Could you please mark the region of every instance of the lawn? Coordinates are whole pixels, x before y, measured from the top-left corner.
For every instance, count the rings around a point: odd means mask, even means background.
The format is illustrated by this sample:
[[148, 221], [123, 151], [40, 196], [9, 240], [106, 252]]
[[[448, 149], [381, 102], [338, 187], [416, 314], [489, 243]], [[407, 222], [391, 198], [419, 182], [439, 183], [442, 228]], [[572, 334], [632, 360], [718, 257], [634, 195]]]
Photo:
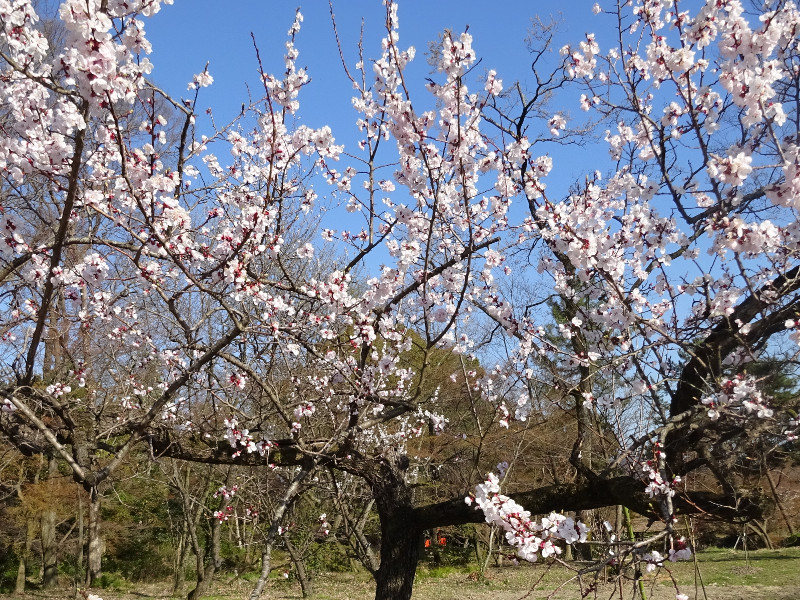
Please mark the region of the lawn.
[[[800, 593], [800, 547], [779, 550], [735, 551], [724, 549], [710, 549], [697, 554], [697, 569], [700, 577], [696, 577], [695, 562], [689, 561], [669, 565], [669, 573], [665, 570], [647, 575], [645, 589], [648, 600], [675, 600], [674, 578], [680, 590], [692, 600], [799, 600]], [[414, 598], [430, 600], [541, 600], [574, 600], [582, 597], [581, 587], [571, 570], [555, 563], [513, 566], [488, 570], [485, 577], [481, 578], [468, 568], [444, 567], [433, 569], [419, 568], [414, 588]], [[314, 581], [316, 600], [373, 600], [374, 587], [368, 573], [318, 574]], [[115, 589], [93, 590], [105, 600], [166, 599], [163, 585], [123, 583]], [[221, 577], [210, 600], [229, 600], [246, 598], [253, 586], [246, 577]], [[634, 581], [625, 578], [621, 585], [600, 581], [584, 598], [634, 599]], [[270, 580], [262, 598], [287, 600], [302, 599], [299, 583], [278, 577]], [[64, 598], [65, 590], [56, 594], [31, 591], [25, 598]], [[592, 584], [591, 578], [584, 578], [583, 592]]]

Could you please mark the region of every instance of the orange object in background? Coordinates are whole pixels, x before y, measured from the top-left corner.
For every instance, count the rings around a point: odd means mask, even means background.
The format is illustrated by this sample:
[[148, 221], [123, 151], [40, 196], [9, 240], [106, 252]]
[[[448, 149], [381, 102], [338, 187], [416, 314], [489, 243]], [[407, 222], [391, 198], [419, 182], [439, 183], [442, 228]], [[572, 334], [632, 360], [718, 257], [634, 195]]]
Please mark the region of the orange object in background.
[[444, 546], [446, 546], [446, 538], [444, 537], [440, 537], [438, 541], [439, 541], [439, 545]]
[[425, 548], [429, 548], [431, 544], [431, 540], [430, 539], [426, 539], [424, 544]]

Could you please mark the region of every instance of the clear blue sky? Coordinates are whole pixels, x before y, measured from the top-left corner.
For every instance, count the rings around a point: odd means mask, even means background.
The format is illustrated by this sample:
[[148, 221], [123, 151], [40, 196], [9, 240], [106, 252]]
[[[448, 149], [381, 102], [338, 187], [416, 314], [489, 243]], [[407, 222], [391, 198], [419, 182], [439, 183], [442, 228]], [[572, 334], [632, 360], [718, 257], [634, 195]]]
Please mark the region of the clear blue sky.
[[[199, 108], [213, 107], [220, 118], [237, 114], [243, 101], [247, 100], [247, 82], [258, 98], [257, 63], [250, 33], [256, 36], [266, 71], [281, 73], [286, 34], [298, 4], [282, 0], [176, 0], [174, 5], [165, 7], [153, 18], [146, 21], [148, 36], [153, 45], [154, 80], [175, 95], [186, 95], [186, 83], [210, 61], [209, 69], [215, 80], [213, 87], [203, 91]], [[423, 55], [428, 45], [445, 27], [461, 33], [468, 24], [477, 54], [484, 59], [478, 68], [481, 73], [493, 67], [505, 82], [527, 78], [530, 62], [524, 41], [532, 18], [538, 13], [544, 18], [560, 10], [566, 10], [558, 47], [567, 41], [579, 41], [586, 32], [602, 24], [590, 11], [594, 0], [576, 0], [561, 4], [534, 0], [503, 0], [492, 2], [473, 0], [399, 0], [400, 46], [416, 46], [418, 54], [410, 74], [412, 80], [423, 82], [430, 69]], [[296, 44], [300, 52], [298, 65], [308, 67], [313, 82], [301, 94], [301, 119], [310, 126], [338, 123], [342, 118], [352, 123], [356, 115], [350, 104], [352, 89], [341, 68], [326, 0], [310, 0], [300, 6], [305, 19]], [[365, 24], [365, 56], [371, 58], [380, 55], [379, 41], [384, 34], [384, 8], [380, 0], [333, 0], [337, 24], [349, 67], [357, 61], [357, 43], [362, 17]]]
[[[212, 106], [217, 124], [223, 126], [240, 113], [242, 103], [248, 101], [248, 84], [256, 101], [263, 95], [251, 33], [256, 37], [265, 71], [281, 76], [287, 36], [298, 3], [282, 0], [176, 0], [145, 23], [155, 68], [150, 78], [175, 97], [189, 97], [186, 87], [194, 74], [202, 71], [207, 61], [215, 84], [201, 90], [197, 114]], [[586, 33], [611, 24], [609, 19], [592, 14], [593, 0], [572, 0], [560, 4], [536, 0], [398, 0], [401, 47], [415, 46], [417, 57], [406, 72], [416, 110], [432, 108], [430, 95], [422, 86], [432, 70], [425, 57], [429, 45], [446, 27], [459, 34], [469, 25], [474, 48], [481, 62], [475, 70], [476, 77], [494, 68], [507, 87], [514, 81], [530, 79], [530, 58], [525, 41], [531, 26], [531, 19], [540, 16], [545, 22], [562, 10], [560, 32], [553, 46], [553, 62], [558, 60], [557, 52], [564, 43], [582, 41]], [[337, 142], [358, 155], [357, 143], [362, 137], [354, 126], [357, 115], [350, 102], [355, 91], [343, 71], [335, 39], [327, 0], [308, 0], [299, 6], [305, 18], [295, 44], [299, 51], [298, 66], [307, 67], [312, 82], [301, 91], [299, 121], [313, 128], [330, 124]], [[358, 61], [357, 44], [363, 18], [365, 60], [381, 56], [380, 39], [385, 36], [385, 8], [380, 0], [334, 0], [333, 4], [339, 35], [349, 68]], [[552, 144], [536, 148], [535, 154], [549, 153], [554, 158], [554, 169], [546, 182], [555, 199], [563, 197], [572, 183], [608, 163], [606, 149], [579, 149]], [[323, 219], [322, 226], [358, 232], [363, 224], [351, 215], [334, 210]], [[552, 109], [583, 117], [576, 94], [571, 94]], [[202, 115], [198, 120], [198, 134], [211, 134]], [[482, 91], [484, 85], [471, 81], [471, 90]], [[319, 191], [336, 204], [325, 187]], [[391, 169], [379, 175], [389, 178]], [[215, 150], [226, 163], [223, 152]]]

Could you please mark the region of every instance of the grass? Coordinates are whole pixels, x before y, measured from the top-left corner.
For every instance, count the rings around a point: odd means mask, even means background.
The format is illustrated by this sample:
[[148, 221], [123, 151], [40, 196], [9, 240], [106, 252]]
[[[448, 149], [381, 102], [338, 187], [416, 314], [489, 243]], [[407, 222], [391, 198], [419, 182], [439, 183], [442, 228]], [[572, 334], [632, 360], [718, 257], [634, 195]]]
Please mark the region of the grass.
[[[748, 552], [747, 555], [741, 550], [734, 551], [729, 549], [711, 548], [698, 554], [700, 573], [705, 585], [728, 586], [800, 586], [800, 571], [796, 568], [800, 561], [800, 547], [771, 550], [760, 550]], [[675, 564], [674, 572], [680, 583], [694, 583], [694, 573], [693, 562]]]
[[[694, 562], [668, 563], [666, 568], [645, 577], [648, 600], [675, 600], [674, 578], [682, 592], [692, 600], [797, 600], [800, 596], [800, 547], [748, 552], [712, 548], [698, 554], [698, 567], [705, 589], [696, 584]], [[414, 598], [429, 600], [520, 600], [573, 600], [582, 596], [592, 582], [585, 578], [583, 587], [578, 585], [574, 572], [554, 562], [489, 569], [484, 578], [478, 577], [475, 566], [457, 566], [421, 567], [418, 571], [414, 588]], [[318, 574], [314, 580], [315, 600], [373, 600], [374, 584], [366, 571]], [[105, 600], [131, 600], [166, 599], [167, 583], [137, 584], [126, 582], [124, 586], [95, 591]], [[237, 600], [248, 597], [253, 585], [246, 574], [236, 577], [222, 574], [217, 580], [208, 600]], [[592, 590], [584, 597], [591, 598], [630, 600], [634, 599], [634, 581], [622, 578], [621, 583], [600, 583], [596, 590]], [[301, 599], [299, 582], [271, 577], [264, 592], [263, 598], [290, 600]], [[64, 590], [55, 593], [33, 592], [24, 597], [29, 600], [64, 598]]]

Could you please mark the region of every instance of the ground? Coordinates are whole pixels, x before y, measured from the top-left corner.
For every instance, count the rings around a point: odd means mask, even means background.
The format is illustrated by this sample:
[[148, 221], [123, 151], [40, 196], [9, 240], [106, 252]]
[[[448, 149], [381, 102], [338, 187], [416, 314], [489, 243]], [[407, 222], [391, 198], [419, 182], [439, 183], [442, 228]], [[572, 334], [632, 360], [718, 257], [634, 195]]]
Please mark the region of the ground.
[[[682, 593], [693, 600], [800, 600], [800, 548], [748, 552], [714, 549], [698, 554], [697, 571], [693, 561], [668, 565]], [[444, 567], [436, 569], [420, 568], [414, 588], [414, 598], [430, 600], [573, 600], [582, 597], [581, 588], [571, 572], [557, 564], [538, 564], [489, 569], [484, 578], [466, 568]], [[316, 600], [373, 600], [374, 586], [366, 573], [318, 574], [314, 581]], [[170, 598], [164, 593], [165, 584], [139, 583], [120, 586], [116, 589], [91, 590], [106, 600], [160, 600]], [[238, 600], [247, 597], [252, 587], [251, 581], [240, 577], [221, 577], [208, 600]], [[647, 576], [645, 591], [648, 600], [675, 600], [676, 592], [669, 574], [662, 570], [659, 574]], [[295, 580], [279, 578], [271, 579], [262, 598], [286, 600], [302, 598], [299, 585]], [[625, 580], [620, 588], [608, 583], [600, 583], [596, 594], [592, 591], [583, 597], [628, 600], [634, 598], [634, 581]], [[27, 600], [73, 598], [74, 590], [63, 589], [54, 593], [32, 592], [23, 597]], [[591, 580], [584, 579], [584, 592]]]

